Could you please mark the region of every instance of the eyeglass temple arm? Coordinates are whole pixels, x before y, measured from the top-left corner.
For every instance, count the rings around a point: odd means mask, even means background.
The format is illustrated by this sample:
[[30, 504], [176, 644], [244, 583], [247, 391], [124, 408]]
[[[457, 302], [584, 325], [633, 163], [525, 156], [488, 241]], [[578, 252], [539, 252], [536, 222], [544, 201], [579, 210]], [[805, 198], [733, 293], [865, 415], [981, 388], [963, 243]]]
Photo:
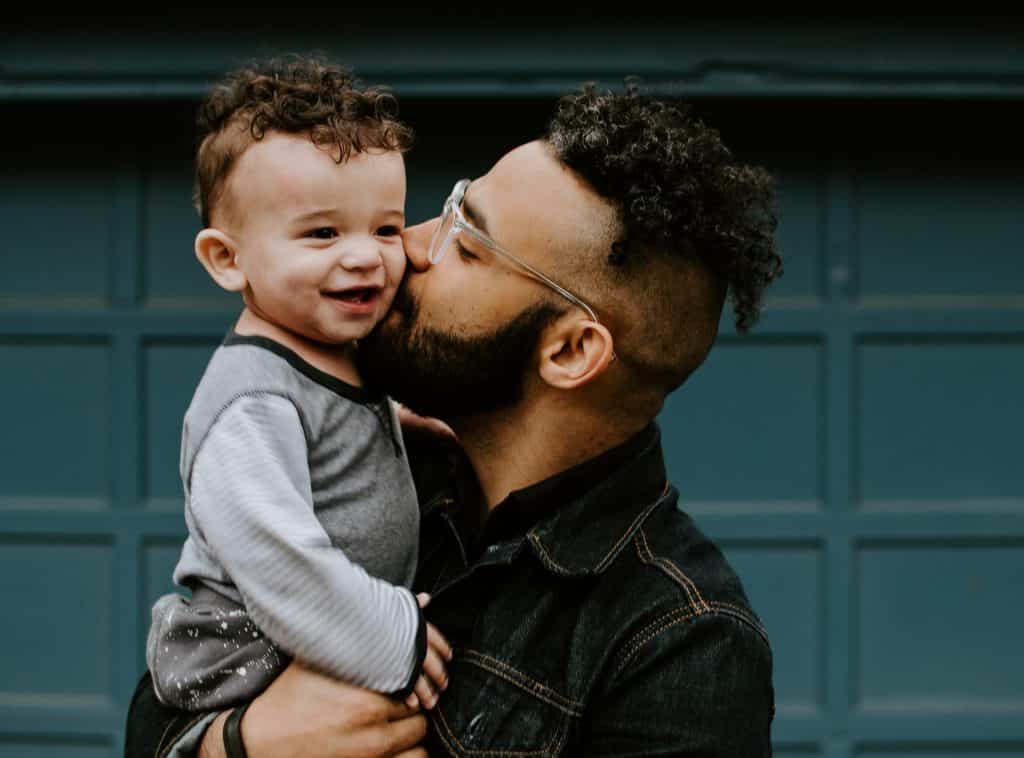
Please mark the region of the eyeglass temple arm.
[[584, 302], [580, 298], [552, 280], [544, 274], [530, 265], [520, 260], [489, 239], [482, 235], [475, 228], [459, 223], [463, 231], [469, 234], [486, 247], [499, 254], [507, 260], [518, 266], [579, 307], [596, 323], [601, 323], [593, 309]]

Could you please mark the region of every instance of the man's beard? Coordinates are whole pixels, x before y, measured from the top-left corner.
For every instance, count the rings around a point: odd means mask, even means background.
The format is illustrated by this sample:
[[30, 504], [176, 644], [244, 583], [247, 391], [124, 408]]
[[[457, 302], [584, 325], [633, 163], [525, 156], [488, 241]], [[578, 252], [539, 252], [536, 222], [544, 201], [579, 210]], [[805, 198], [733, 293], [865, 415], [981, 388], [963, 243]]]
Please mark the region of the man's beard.
[[450, 420], [487, 413], [513, 405], [521, 399], [524, 381], [542, 330], [560, 311], [544, 302], [533, 305], [493, 332], [482, 336], [464, 337], [416, 324], [419, 307], [404, 287], [399, 287], [393, 306], [404, 317], [396, 324], [382, 320], [368, 336], [359, 342], [356, 361], [363, 380], [369, 385], [387, 393], [420, 415]]

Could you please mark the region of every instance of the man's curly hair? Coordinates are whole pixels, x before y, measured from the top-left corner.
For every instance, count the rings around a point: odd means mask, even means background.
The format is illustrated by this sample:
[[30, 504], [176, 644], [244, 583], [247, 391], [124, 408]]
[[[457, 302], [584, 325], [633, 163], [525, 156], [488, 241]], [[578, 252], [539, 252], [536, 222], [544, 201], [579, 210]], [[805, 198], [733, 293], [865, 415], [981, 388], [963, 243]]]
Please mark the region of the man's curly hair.
[[213, 208], [221, 200], [229, 173], [247, 147], [272, 132], [308, 136], [315, 145], [330, 151], [339, 164], [354, 154], [371, 149], [406, 152], [412, 145], [413, 131], [397, 119], [397, 102], [391, 94], [381, 89], [361, 88], [351, 72], [316, 55], [292, 55], [254, 63], [231, 73], [213, 88], [197, 110], [198, 146], [194, 200], [204, 226], [210, 226]]
[[782, 261], [775, 248], [774, 181], [763, 169], [739, 163], [716, 130], [702, 123], [686, 104], [676, 104], [641, 94], [637, 80], [628, 80], [624, 94], [601, 93], [590, 83], [578, 94], [563, 96], [545, 138], [561, 161], [619, 210], [624, 237], [613, 244], [607, 260], [614, 266], [628, 270], [631, 257], [644, 247], [678, 256], [695, 256], [727, 286], [732, 295], [737, 329], [745, 332], [758, 320], [764, 288], [782, 272]]

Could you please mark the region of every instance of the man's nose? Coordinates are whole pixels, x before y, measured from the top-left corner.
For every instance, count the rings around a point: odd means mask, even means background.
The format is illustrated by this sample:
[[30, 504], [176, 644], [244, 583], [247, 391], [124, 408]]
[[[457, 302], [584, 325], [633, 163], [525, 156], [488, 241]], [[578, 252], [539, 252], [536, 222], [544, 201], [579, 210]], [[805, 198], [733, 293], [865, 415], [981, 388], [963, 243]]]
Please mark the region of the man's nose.
[[434, 230], [439, 222], [439, 218], [435, 218], [407, 228], [403, 232], [403, 240], [407, 257], [410, 265], [416, 272], [423, 272], [430, 268], [431, 264], [428, 257], [430, 244]]

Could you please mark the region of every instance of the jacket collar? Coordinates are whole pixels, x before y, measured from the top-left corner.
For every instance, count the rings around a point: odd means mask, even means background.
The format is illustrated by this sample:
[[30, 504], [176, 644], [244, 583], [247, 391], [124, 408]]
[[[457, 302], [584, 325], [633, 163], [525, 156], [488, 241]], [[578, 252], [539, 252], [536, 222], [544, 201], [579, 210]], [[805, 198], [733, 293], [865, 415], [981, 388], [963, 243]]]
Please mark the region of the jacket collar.
[[[623, 549], [653, 510], [676, 493], [668, 485], [658, 426], [653, 422], [623, 445], [582, 464], [587, 467], [588, 485], [573, 496], [563, 500], [550, 516], [536, 523], [526, 534], [526, 539], [542, 564], [555, 574], [577, 576], [601, 573]], [[605, 457], [617, 453], [613, 464]]]
[[[482, 530], [470, 540], [460, 528], [471, 565], [479, 558], [485, 563], [510, 562], [527, 543], [543, 566], [557, 575], [574, 576], [601, 573], [627, 544], [652, 510], [677, 493], [667, 484], [660, 431], [653, 420], [648, 426], [618, 446], [540, 482], [512, 493], [493, 510]], [[425, 501], [422, 513], [426, 519], [446, 512], [453, 522], [461, 522], [460, 515], [467, 500], [457, 495], [478, 492], [465, 475], [469, 463], [463, 458], [455, 461], [449, 469], [446, 485]]]

